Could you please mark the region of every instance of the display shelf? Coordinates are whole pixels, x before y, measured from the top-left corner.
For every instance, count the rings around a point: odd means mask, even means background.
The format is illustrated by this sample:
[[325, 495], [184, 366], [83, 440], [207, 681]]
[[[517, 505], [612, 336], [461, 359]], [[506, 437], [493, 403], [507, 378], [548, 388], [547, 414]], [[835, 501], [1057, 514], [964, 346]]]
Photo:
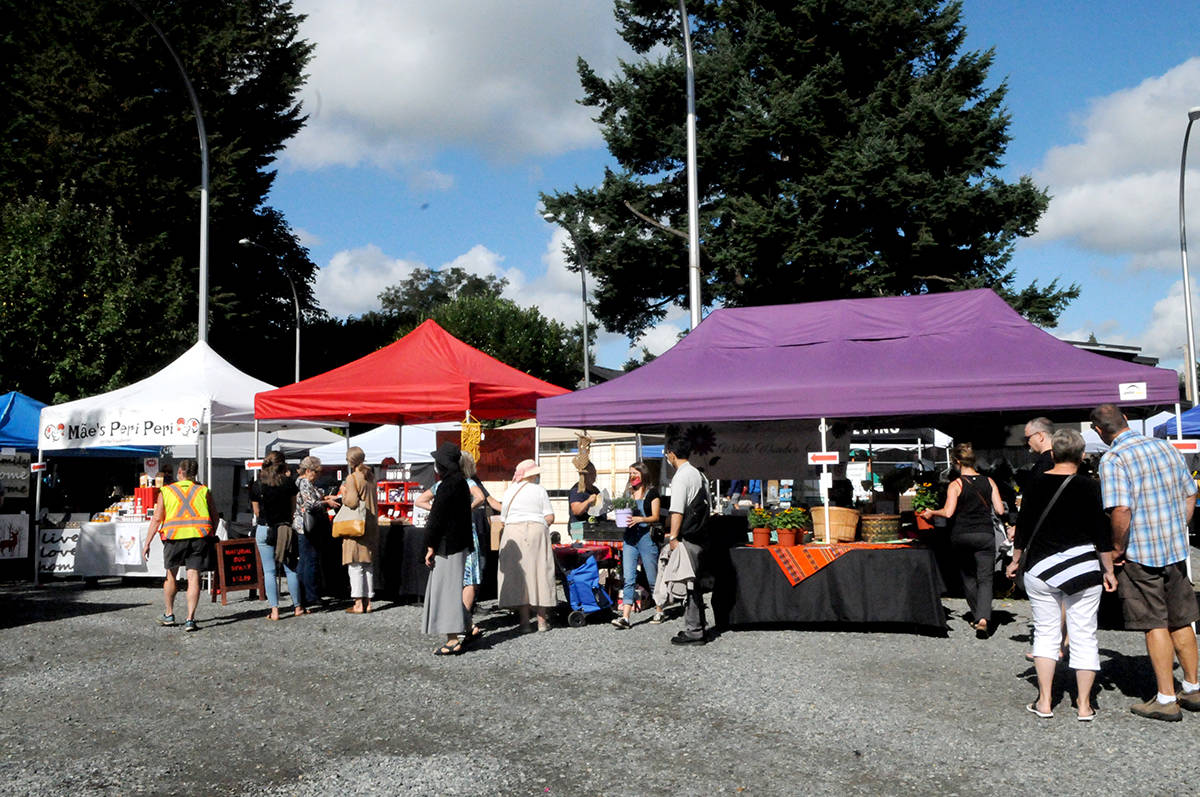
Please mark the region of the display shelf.
[[409, 481], [393, 481], [389, 480], [377, 482], [377, 504], [379, 516], [406, 522], [412, 522], [414, 502], [423, 489], [419, 482]]

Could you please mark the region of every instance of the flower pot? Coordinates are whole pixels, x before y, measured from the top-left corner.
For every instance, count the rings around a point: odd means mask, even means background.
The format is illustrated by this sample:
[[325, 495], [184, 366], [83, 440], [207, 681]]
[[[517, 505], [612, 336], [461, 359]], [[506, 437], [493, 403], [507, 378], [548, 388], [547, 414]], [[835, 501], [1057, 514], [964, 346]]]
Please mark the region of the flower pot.
[[770, 530], [764, 527], [752, 529], [753, 547], [768, 547], [770, 543]]
[[919, 513], [916, 517], [916, 525], [918, 530], [928, 531], [934, 528], [933, 524], [928, 520], [924, 519]]
[[632, 509], [616, 509], [614, 512], [614, 517], [615, 523], [618, 528], [628, 528], [632, 514]]
[[777, 529], [778, 545], [785, 547], [791, 547], [797, 544], [797, 529]]

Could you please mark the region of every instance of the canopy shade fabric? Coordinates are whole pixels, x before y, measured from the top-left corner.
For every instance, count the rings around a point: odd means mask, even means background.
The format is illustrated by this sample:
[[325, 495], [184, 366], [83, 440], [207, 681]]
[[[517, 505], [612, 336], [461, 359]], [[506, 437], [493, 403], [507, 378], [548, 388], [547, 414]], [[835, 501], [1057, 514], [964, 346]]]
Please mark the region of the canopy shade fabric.
[[38, 447], [38, 431], [40, 423], [40, 411], [46, 405], [19, 392], [13, 391], [0, 396], [0, 446], [35, 451]]
[[319, 458], [325, 466], [345, 464], [348, 445], [363, 448], [367, 464], [377, 464], [388, 458], [400, 463], [417, 464], [434, 462], [431, 453], [437, 446], [436, 435], [438, 431], [448, 431], [460, 429], [460, 425], [454, 421], [433, 424], [404, 426], [402, 432], [403, 456], [398, 455], [397, 448], [401, 441], [401, 429], [395, 425], [383, 425], [351, 437], [348, 444], [344, 437], [332, 443], [311, 449], [310, 455]]
[[150, 377], [114, 391], [44, 408], [41, 412], [40, 447], [47, 450], [123, 445], [195, 445], [202, 427], [211, 420], [214, 428], [222, 424], [252, 422], [253, 395], [271, 389], [271, 385], [241, 372], [221, 357], [204, 342], [198, 342], [181, 356]]
[[302, 419], [401, 424], [423, 422], [462, 420], [467, 410], [480, 419], [532, 417], [538, 399], [562, 394], [568, 391], [519, 371], [453, 337], [433, 321], [428, 319], [405, 337], [373, 353], [335, 369], [288, 386], [258, 394], [253, 402], [257, 419]]
[[[1200, 405], [1181, 413], [1180, 418], [1182, 422], [1182, 433], [1184, 437], [1193, 438], [1200, 436]], [[1168, 420], [1153, 427], [1153, 436], [1160, 438], [1177, 437], [1178, 422], [1176, 418], [1172, 415]]]
[[984, 289], [959, 292], [716, 310], [678, 344], [648, 364], [608, 382], [569, 395], [539, 400], [537, 418], [539, 425], [590, 428], [656, 426], [674, 422], [761, 421], [804, 418], [899, 417], [1018, 410], [1037, 411], [1094, 406], [1107, 401], [1125, 405], [1168, 405], [1178, 400], [1178, 377], [1174, 371], [1129, 363], [1077, 349], [1028, 322], [992, 291]]

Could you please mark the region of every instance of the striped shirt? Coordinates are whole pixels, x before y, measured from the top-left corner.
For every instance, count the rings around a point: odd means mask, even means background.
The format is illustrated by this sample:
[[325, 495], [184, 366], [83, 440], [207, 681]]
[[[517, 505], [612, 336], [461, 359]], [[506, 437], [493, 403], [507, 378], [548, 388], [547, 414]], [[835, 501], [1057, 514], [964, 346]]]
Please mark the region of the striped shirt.
[[1108, 510], [1121, 506], [1131, 509], [1131, 520], [1125, 558], [1146, 566], [1161, 567], [1187, 559], [1188, 553], [1187, 525], [1184, 500], [1196, 493], [1196, 484], [1191, 477], [1179, 452], [1167, 441], [1151, 438], [1127, 430], [1114, 438], [1109, 450], [1102, 458], [1099, 467], [1104, 507]]
[[1051, 586], [1069, 594], [1073, 594], [1089, 587], [1101, 585], [1103, 581], [1101, 565], [1094, 546], [1089, 544], [1077, 546], [1046, 556], [1034, 564], [1027, 570], [1027, 574], [1041, 580]]

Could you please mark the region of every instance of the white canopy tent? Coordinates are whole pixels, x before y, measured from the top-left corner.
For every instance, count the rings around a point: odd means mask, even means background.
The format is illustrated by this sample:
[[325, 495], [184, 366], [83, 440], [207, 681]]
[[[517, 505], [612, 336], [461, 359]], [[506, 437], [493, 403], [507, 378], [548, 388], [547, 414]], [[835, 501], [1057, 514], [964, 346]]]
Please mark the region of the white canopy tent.
[[[211, 483], [214, 454], [223, 459], [257, 458], [267, 437], [261, 434], [253, 413], [254, 395], [274, 387], [238, 370], [201, 340], [170, 364], [148, 378], [116, 390], [70, 402], [44, 407], [40, 412], [39, 462], [46, 452], [117, 446], [172, 447], [176, 456], [193, 451], [201, 464], [201, 479]], [[305, 427], [309, 431], [319, 431], [316, 427], [334, 425], [299, 421], [264, 423], [265, 428]], [[326, 431], [313, 437], [310, 446], [336, 436]], [[39, 479], [34, 516], [40, 515], [41, 484]], [[230, 436], [214, 445], [214, 436]]]
[[[436, 448], [436, 432], [441, 431], [457, 431], [461, 426], [456, 421], [426, 424], [406, 425], [402, 428], [396, 425], [382, 425], [352, 437], [348, 441], [344, 439], [312, 449], [309, 453], [321, 460], [323, 465], [345, 464], [347, 450], [351, 445], [363, 448], [367, 463], [378, 464], [388, 457], [402, 464], [419, 464], [432, 462], [431, 452]], [[402, 433], [403, 456], [397, 455]]]

